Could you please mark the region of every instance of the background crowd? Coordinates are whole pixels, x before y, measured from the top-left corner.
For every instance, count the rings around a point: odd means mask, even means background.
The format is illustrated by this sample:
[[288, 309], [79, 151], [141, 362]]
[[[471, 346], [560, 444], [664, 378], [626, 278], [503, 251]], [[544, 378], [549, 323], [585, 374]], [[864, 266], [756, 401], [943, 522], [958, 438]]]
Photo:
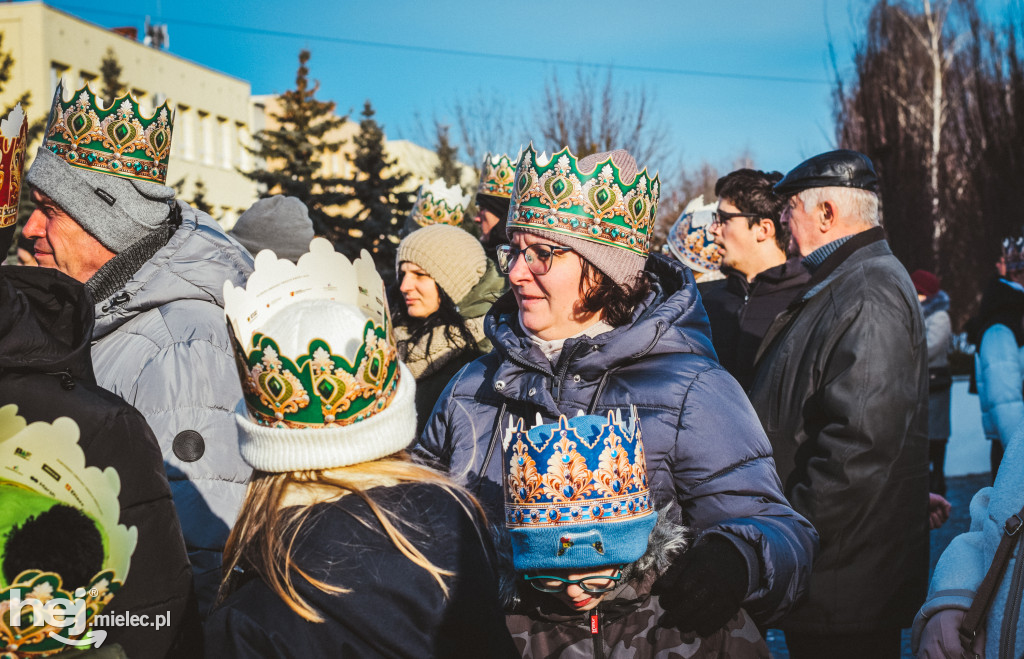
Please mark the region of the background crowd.
[[[271, 194], [244, 213], [230, 233], [164, 185], [172, 125], [166, 104], [147, 117], [129, 95], [104, 108], [87, 87], [66, 100], [59, 85], [42, 143], [24, 179], [36, 206], [17, 239], [23, 265], [0, 266], [0, 402], [26, 423], [73, 419], [86, 464], [118, 475], [121, 525], [135, 530], [130, 568], [102, 572], [114, 597], [65, 618], [124, 612], [169, 616], [164, 630], [94, 623], [104, 636], [49, 620], [35, 626], [93, 648], [80, 657], [407, 656], [768, 656], [765, 631], [781, 629], [791, 657], [899, 657], [901, 630], [911, 628], [919, 657], [960, 656], [961, 644], [989, 656], [1019, 655], [1024, 569], [1013, 546], [1003, 563], [994, 548], [1020, 505], [1020, 436], [1024, 415], [1024, 240], [1008, 240], [971, 332], [978, 349], [975, 373], [996, 480], [971, 503], [972, 528], [949, 546], [929, 582], [929, 530], [947, 521], [943, 458], [950, 433], [949, 300], [933, 272], [908, 273], [889, 247], [879, 203], [880, 178], [868, 156], [848, 149], [822, 153], [782, 173], [742, 168], [717, 180], [713, 204], [694, 199], [672, 228], [664, 253], [650, 250], [661, 190], [659, 177], [623, 149], [577, 157], [567, 146], [549, 157], [534, 150], [485, 156], [475, 196], [438, 181], [422, 185], [388, 269], [365, 252], [352, 260], [316, 232], [307, 208], [296, 198]], [[95, 582], [83, 529], [12, 503], [0, 515], [0, 605], [18, 612], [18, 590], [53, 574], [47, 601]], [[0, 237], [13, 241], [28, 124], [19, 109], [0, 123], [5, 159]], [[64, 650], [44, 633], [11, 623], [0, 632], [13, 656]], [[42, 449], [45, 433], [10, 442], [0, 465]]]

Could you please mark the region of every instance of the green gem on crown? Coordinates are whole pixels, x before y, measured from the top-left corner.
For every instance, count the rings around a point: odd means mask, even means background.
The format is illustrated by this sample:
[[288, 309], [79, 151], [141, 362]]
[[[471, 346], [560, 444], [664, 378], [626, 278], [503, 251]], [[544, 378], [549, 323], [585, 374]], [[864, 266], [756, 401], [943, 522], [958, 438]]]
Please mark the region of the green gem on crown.
[[541, 164], [531, 143], [521, 156], [515, 173], [508, 227], [510, 232], [518, 228], [537, 228], [620, 248], [642, 256], [647, 256], [655, 221], [658, 198], [660, 193], [660, 180], [658, 176], [650, 177], [646, 168], [629, 181], [623, 181], [619, 169], [610, 159], [597, 164], [592, 172], [580, 172], [577, 158], [566, 147]]
[[44, 136], [43, 146], [73, 166], [112, 175], [164, 184], [170, 152], [173, 113], [167, 102], [157, 108], [151, 117], [143, 117], [137, 100], [129, 94], [116, 98], [109, 108], [102, 109], [88, 85], [77, 91], [68, 103], [63, 100], [63, 81], [55, 91], [48, 127]]

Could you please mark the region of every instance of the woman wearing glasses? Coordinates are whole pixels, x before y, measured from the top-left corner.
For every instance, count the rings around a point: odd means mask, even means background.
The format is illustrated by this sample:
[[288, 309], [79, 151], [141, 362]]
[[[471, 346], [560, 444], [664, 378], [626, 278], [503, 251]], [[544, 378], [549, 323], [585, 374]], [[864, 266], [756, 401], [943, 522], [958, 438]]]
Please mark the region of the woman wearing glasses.
[[[801, 594], [818, 539], [812, 527], [789, 507], [782, 494], [765, 434], [743, 391], [717, 362], [692, 274], [682, 265], [648, 253], [660, 182], [639, 170], [628, 152], [618, 151], [577, 159], [566, 149], [541, 162], [531, 146], [518, 164], [507, 228], [510, 244], [498, 249], [499, 265], [508, 272], [512, 292], [498, 300], [487, 316], [484, 327], [496, 350], [465, 367], [448, 385], [427, 424], [418, 449], [469, 485], [491, 515], [502, 516], [502, 430], [511, 416], [552, 421], [562, 415], [601, 414], [634, 404], [643, 423], [652, 499], [659, 508], [677, 502], [670, 521], [686, 523], [699, 533], [696, 541], [659, 582], [671, 610], [665, 621], [706, 636], [721, 628], [743, 605], [764, 624], [780, 618]], [[580, 493], [572, 488], [564, 496], [572, 502]]]
[[483, 247], [472, 235], [454, 226], [435, 224], [413, 231], [399, 243], [396, 260], [397, 282], [391, 293], [398, 353], [416, 380], [417, 433], [421, 432], [432, 409], [448, 382], [465, 365], [491, 349], [483, 331], [484, 314], [504, 290], [504, 278], [486, 256]]
[[[665, 613], [659, 596], [651, 594], [652, 583], [688, 545], [687, 531], [668, 514], [655, 512], [651, 503], [639, 418], [616, 411], [604, 416], [580, 416], [524, 430], [521, 421], [506, 430], [502, 462], [505, 472], [505, 523], [516, 575], [516, 595], [506, 622], [522, 656], [536, 659], [568, 656], [635, 657], [667, 656], [669, 650], [685, 647], [687, 657], [699, 659], [725, 656], [738, 658], [769, 657], [767, 648], [750, 617], [742, 609], [722, 628], [702, 638], [657, 623]], [[580, 492], [576, 503], [564, 501], [563, 464], [573, 464], [571, 480]]]

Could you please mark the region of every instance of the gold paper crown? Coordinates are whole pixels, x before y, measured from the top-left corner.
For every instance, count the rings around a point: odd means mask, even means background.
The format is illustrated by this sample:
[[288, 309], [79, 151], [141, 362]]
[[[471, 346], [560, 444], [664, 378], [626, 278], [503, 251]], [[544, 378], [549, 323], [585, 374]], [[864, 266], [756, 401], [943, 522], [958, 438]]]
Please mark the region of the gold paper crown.
[[516, 166], [518, 158], [514, 160], [504, 153], [493, 156], [489, 153], [485, 156], [480, 178], [480, 182], [476, 193], [511, 199], [514, 183]]
[[458, 227], [462, 222], [469, 199], [468, 195], [463, 196], [461, 187], [457, 185], [447, 187], [443, 179], [437, 179], [428, 185], [424, 184], [419, 189], [417, 199], [411, 214], [413, 221], [420, 226], [424, 227], [436, 224], [445, 224]]
[[27, 117], [19, 103], [0, 123], [0, 229], [16, 224], [18, 214], [25, 153], [27, 145], [27, 132], [28, 126]]
[[[237, 360], [245, 399], [251, 417], [260, 424], [277, 427], [312, 427], [345, 426], [370, 417], [387, 407], [398, 388], [400, 372], [382, 280], [368, 251], [352, 262], [335, 251], [329, 240], [316, 237], [310, 244], [310, 251], [294, 263], [263, 249], [256, 257], [254, 271], [244, 288], [224, 282], [225, 313], [234, 334]], [[303, 336], [302, 328], [286, 321], [290, 336], [273, 336], [283, 329], [269, 329], [296, 305], [306, 302], [318, 303], [326, 312], [343, 307], [350, 318], [359, 318], [361, 323], [356, 340], [350, 323], [338, 323], [329, 331], [333, 336]]]
[[577, 159], [567, 147], [541, 163], [531, 144], [521, 156], [517, 169], [507, 229], [510, 234], [517, 228], [533, 228], [576, 237], [600, 244], [618, 247], [641, 256], [647, 256], [655, 219], [660, 187], [659, 176], [650, 178], [645, 168], [630, 181], [623, 181], [619, 169], [611, 159], [596, 164], [592, 172], [580, 172]]
[[112, 175], [162, 184], [166, 183], [173, 119], [173, 113], [167, 102], [157, 108], [149, 119], [143, 116], [137, 100], [129, 94], [116, 98], [109, 108], [102, 110], [88, 85], [77, 91], [69, 103], [63, 101], [63, 80], [55, 91], [49, 121], [42, 146], [73, 166]]

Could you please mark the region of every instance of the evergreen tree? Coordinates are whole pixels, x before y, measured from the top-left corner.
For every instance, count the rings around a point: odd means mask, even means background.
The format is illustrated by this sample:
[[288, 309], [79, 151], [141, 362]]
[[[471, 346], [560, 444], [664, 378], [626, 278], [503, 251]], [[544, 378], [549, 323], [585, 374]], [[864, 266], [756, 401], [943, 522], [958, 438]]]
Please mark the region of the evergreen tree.
[[260, 131], [253, 136], [257, 147], [249, 150], [256, 156], [263, 159], [264, 168], [244, 173], [251, 179], [264, 186], [263, 197], [280, 194], [296, 197], [307, 205], [316, 233], [336, 239], [340, 237], [337, 219], [329, 214], [328, 209], [344, 202], [339, 186], [345, 183], [343, 179], [324, 176], [321, 170], [322, 161], [327, 154], [337, 153], [344, 141], [332, 139], [329, 133], [340, 128], [348, 118], [335, 115], [335, 102], [316, 100], [315, 95], [319, 88], [319, 82], [309, 83], [307, 63], [311, 53], [305, 49], [300, 52], [295, 88], [280, 95], [280, 113], [271, 113], [279, 128]]
[[460, 184], [461, 174], [457, 159], [457, 149], [451, 143], [449, 137], [449, 126], [438, 123], [436, 127], [437, 133], [437, 142], [434, 148], [439, 161], [434, 173], [435, 177], [443, 179], [447, 186]]
[[123, 95], [127, 89], [121, 80], [122, 68], [112, 48], [108, 48], [101, 62], [100, 73], [102, 84], [100, 95], [104, 103], [104, 107], [110, 108], [117, 97]]
[[194, 187], [191, 204], [194, 208], [210, 215], [213, 208], [210, 204], [206, 202], [205, 197], [206, 193], [205, 184], [202, 179], [197, 177]]
[[[343, 197], [344, 202], [357, 202], [360, 208], [347, 222], [349, 237], [339, 245], [350, 257], [358, 255], [362, 248], [372, 253], [377, 269], [387, 282], [394, 278], [394, 261], [397, 249], [399, 231], [414, 202], [412, 193], [397, 190], [411, 177], [407, 172], [395, 172], [396, 161], [388, 159], [384, 151], [384, 129], [376, 122], [371, 102], [367, 100], [364, 106], [359, 133], [354, 137], [355, 153], [348, 157], [355, 167], [354, 175], [342, 183], [352, 191]], [[385, 170], [392, 172], [389, 176]]]

